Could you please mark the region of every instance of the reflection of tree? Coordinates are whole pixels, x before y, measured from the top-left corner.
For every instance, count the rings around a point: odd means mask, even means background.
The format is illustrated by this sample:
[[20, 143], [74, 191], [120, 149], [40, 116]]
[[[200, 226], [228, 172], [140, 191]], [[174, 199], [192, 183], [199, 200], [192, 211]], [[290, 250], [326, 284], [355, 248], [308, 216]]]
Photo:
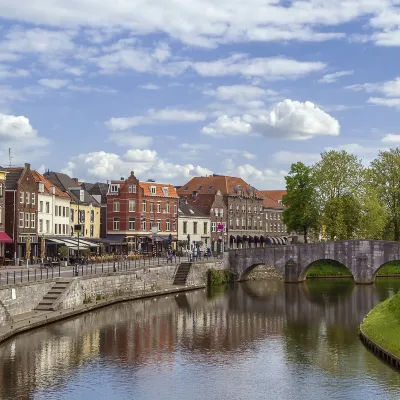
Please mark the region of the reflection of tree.
[[375, 286], [375, 290], [378, 295], [380, 301], [382, 301], [394, 295], [395, 294], [400, 292], [400, 279], [398, 278], [377, 278], [374, 285]]
[[320, 305], [325, 305], [329, 306], [335, 304], [351, 295], [354, 289], [355, 285], [354, 281], [345, 279], [328, 279], [324, 280], [307, 280], [305, 286], [304, 285], [305, 291], [304, 292], [306, 297], [312, 302], [314, 302]]

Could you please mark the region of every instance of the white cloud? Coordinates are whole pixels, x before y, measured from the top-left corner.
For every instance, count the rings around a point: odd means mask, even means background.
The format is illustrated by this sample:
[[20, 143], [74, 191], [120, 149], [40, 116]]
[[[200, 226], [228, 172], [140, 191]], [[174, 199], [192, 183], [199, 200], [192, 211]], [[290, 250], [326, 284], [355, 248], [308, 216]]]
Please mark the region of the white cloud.
[[190, 122], [203, 121], [207, 116], [201, 112], [179, 109], [167, 108], [159, 110], [150, 109], [145, 116], [138, 116], [123, 118], [112, 118], [105, 123], [112, 131], [120, 131], [129, 129], [135, 126], [146, 124], [153, 124], [159, 122]]
[[213, 173], [209, 169], [191, 164], [173, 164], [159, 158], [156, 152], [151, 150], [144, 150], [130, 149], [124, 155], [120, 155], [113, 153], [108, 153], [104, 151], [80, 154], [72, 158], [66, 165], [62, 171], [72, 176], [77, 176], [81, 179], [94, 179], [105, 180], [114, 177], [126, 176], [127, 173], [133, 170], [139, 179], [144, 180], [151, 178], [168, 183], [181, 182], [197, 175], [207, 175]]
[[194, 151], [207, 150], [211, 147], [209, 144], [205, 144], [193, 143], [195, 144], [189, 143], [183, 143], [179, 145], [179, 147], [185, 150], [192, 150]]
[[295, 162], [300, 161], [307, 165], [313, 164], [320, 160], [320, 153], [308, 153], [304, 152], [304, 153], [299, 152], [287, 151], [279, 151], [273, 154], [273, 158], [274, 162], [283, 165], [290, 165]]
[[223, 154], [235, 155], [249, 160], [251, 159], [255, 159], [257, 156], [254, 154], [244, 150], [230, 149], [224, 149], [219, 152]]
[[247, 135], [251, 134], [252, 128], [251, 124], [245, 121], [240, 117], [228, 117], [227, 115], [218, 117], [216, 121], [202, 128], [201, 132], [207, 135], [218, 137], [226, 135], [237, 136]]
[[200, 75], [209, 77], [228, 76], [232, 76], [241, 75], [248, 78], [259, 77], [270, 80], [275, 80], [301, 77], [311, 73], [323, 70], [327, 65], [321, 62], [305, 62], [283, 57], [257, 58], [250, 58], [245, 54], [236, 54], [228, 58], [205, 62], [196, 62], [191, 65]]
[[136, 148], [142, 149], [150, 147], [153, 141], [153, 138], [149, 136], [139, 135], [135, 135], [129, 132], [124, 132], [122, 133], [114, 133], [110, 135], [110, 140], [114, 142], [120, 146]]
[[35, 129], [31, 125], [29, 119], [23, 116], [19, 116], [0, 114], [0, 139], [5, 140], [17, 140], [33, 138], [37, 137], [37, 133]]
[[345, 76], [353, 75], [355, 71], [351, 70], [346, 70], [348, 71], [340, 71], [333, 73], [324, 75], [319, 81], [321, 83], [332, 83], [336, 82], [338, 78]]
[[398, 134], [386, 134], [382, 139], [382, 143], [387, 144], [393, 144], [400, 145], [400, 135]]
[[389, 107], [399, 107], [400, 105], [400, 98], [385, 98], [371, 97], [366, 101], [371, 104], [381, 105]]
[[69, 81], [64, 79], [45, 79], [45, 78], [39, 80], [38, 83], [43, 86], [52, 89], [59, 89], [68, 85]]
[[302, 140], [306, 140], [316, 136], [339, 136], [340, 128], [339, 122], [334, 118], [319, 108], [309, 101], [303, 103], [287, 99], [278, 103], [268, 112], [260, 113], [254, 115], [246, 114], [241, 117], [232, 117], [224, 116], [220, 117], [214, 122], [204, 127], [201, 132], [212, 136], [261, 134], [267, 137], [276, 137], [285, 139]]
[[27, 77], [31, 74], [28, 70], [16, 68], [12, 68], [8, 66], [0, 64], [0, 79], [11, 78], [23, 78]]
[[160, 87], [154, 84], [150, 83], [142, 85], [139, 86], [139, 87], [146, 90], [159, 90], [160, 88]]
[[262, 98], [268, 96], [274, 96], [278, 95], [278, 92], [271, 90], [266, 90], [262, 88], [256, 86], [248, 85], [231, 85], [229, 86], [219, 86], [214, 90], [208, 90], [204, 91], [204, 94], [212, 96], [221, 101], [230, 101], [241, 104], [249, 101]]

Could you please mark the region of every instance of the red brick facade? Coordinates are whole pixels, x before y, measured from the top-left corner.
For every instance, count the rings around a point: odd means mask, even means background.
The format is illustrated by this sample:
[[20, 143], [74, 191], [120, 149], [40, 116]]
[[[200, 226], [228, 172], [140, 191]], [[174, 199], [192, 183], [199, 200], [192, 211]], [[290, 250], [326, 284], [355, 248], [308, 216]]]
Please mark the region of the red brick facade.
[[177, 215], [178, 202], [178, 197], [174, 188], [172, 185], [149, 182], [140, 182], [135, 176], [133, 172], [127, 179], [111, 182], [107, 198], [107, 239], [117, 238], [130, 244], [129, 250], [136, 250], [143, 247], [147, 252], [147, 246], [141, 245], [142, 243], [147, 244], [152, 236], [151, 225], [157, 225], [159, 230], [156, 235], [160, 240], [168, 239], [171, 234], [173, 241], [177, 236], [178, 214]]

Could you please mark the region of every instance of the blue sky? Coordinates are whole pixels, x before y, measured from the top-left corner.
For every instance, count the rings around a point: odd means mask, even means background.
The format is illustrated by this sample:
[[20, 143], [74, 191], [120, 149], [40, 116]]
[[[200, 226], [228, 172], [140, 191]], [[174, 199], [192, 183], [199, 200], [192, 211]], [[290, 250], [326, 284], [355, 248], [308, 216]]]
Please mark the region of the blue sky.
[[1, 26], [0, 47], [0, 165], [8, 166], [8, 148], [12, 148], [14, 166], [30, 162], [34, 168], [62, 171], [86, 181], [104, 181], [125, 176], [133, 169], [141, 180], [151, 178], [168, 183], [183, 184], [192, 176], [219, 173], [238, 175], [260, 189], [284, 188], [284, 177], [293, 162], [315, 163], [325, 149], [345, 149], [361, 157], [366, 164], [376, 156], [379, 150], [397, 146], [400, 141], [397, 110], [400, 106], [400, 77], [396, 60], [400, 43], [400, 10], [393, 0], [278, 1], [173, 0], [121, 0], [117, 2], [49, 0], [1, 0], [0, 5]]

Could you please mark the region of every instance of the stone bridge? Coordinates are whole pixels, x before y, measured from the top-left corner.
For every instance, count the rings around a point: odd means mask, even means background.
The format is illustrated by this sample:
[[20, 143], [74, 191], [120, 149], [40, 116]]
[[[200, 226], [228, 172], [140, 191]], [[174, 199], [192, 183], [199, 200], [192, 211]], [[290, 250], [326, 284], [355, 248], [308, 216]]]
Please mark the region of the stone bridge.
[[284, 277], [285, 282], [300, 282], [306, 279], [307, 271], [314, 262], [321, 260], [331, 260], [339, 262], [348, 268], [356, 283], [363, 284], [374, 283], [377, 271], [389, 261], [400, 260], [400, 242], [395, 242], [372, 240], [350, 240], [343, 241], [282, 246], [269, 246], [261, 248], [237, 249], [228, 251], [228, 267], [237, 275], [239, 280], [245, 280], [247, 275], [256, 267], [260, 265], [274, 266]]

